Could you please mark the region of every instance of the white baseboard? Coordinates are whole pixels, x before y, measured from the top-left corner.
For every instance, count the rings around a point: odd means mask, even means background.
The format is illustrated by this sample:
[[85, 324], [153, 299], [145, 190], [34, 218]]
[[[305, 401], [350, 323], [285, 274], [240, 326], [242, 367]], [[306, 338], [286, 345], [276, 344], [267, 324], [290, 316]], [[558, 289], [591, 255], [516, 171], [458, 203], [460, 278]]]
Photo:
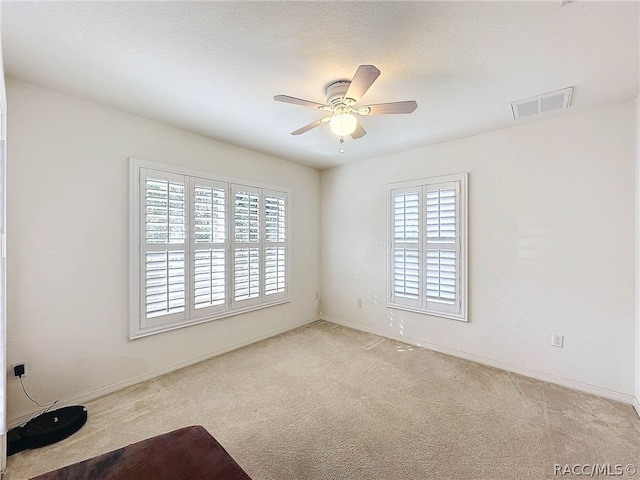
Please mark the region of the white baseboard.
[[326, 321], [394, 340], [424, 348], [456, 357], [476, 362], [485, 365], [555, 384], [629, 404], [634, 405], [640, 416], [640, 406], [634, 396], [620, 392], [558, 376], [482, 356], [419, 340], [406, 336], [396, 335], [359, 325], [354, 325], [323, 314], [322, 319]]
[[635, 397], [633, 403], [633, 405], [639, 417], [640, 417], [640, 399], [639, 397]]
[[[156, 370], [105, 386], [71, 397], [61, 400], [56, 404], [56, 408], [68, 405], [73, 405], [82, 404], [122, 389], [183, 368], [199, 363], [208, 359], [249, 345], [278, 335], [286, 332], [317, 321], [320, 318], [314, 318], [285, 328], [276, 330], [226, 347], [218, 350], [214, 351]], [[25, 423], [42, 410], [37, 410], [25, 415], [7, 420], [8, 430]]]

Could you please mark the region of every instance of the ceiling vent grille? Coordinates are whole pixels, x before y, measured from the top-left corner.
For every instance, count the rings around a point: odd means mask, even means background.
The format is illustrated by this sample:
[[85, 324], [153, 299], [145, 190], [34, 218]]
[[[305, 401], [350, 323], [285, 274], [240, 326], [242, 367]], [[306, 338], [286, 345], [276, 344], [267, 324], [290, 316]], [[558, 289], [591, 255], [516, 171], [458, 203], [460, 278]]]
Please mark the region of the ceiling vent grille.
[[570, 102], [572, 91], [572, 87], [568, 87], [563, 89], [543, 94], [538, 96], [517, 101], [511, 103], [512, 112], [515, 119], [559, 109], [568, 108]]

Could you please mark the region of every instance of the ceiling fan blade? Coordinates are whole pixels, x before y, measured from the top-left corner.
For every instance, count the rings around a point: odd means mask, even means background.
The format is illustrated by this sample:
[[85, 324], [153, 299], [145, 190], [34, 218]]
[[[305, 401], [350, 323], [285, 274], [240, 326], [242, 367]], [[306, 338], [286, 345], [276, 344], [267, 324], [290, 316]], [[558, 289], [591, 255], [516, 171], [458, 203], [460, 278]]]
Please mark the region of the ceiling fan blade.
[[319, 109], [321, 109], [328, 106], [310, 101], [298, 98], [285, 95], [275, 95], [274, 100], [282, 102], [308, 107]]
[[360, 65], [357, 70], [344, 97], [353, 99], [357, 103], [378, 77], [380, 75], [380, 71], [374, 65]]
[[299, 129], [292, 132], [291, 131], [291, 135], [299, 135], [319, 126], [324, 123], [328, 122], [331, 117], [327, 117], [320, 120], [318, 120]]
[[363, 128], [359, 122], [357, 122], [355, 131], [350, 136], [354, 139], [360, 138], [367, 134], [366, 133], [366, 132]]
[[359, 110], [369, 109], [368, 113], [363, 112], [360, 114], [369, 115], [392, 114], [404, 114], [411, 113], [417, 109], [417, 102], [413, 100], [409, 101], [395, 102], [387, 103], [370, 105], [360, 108]]

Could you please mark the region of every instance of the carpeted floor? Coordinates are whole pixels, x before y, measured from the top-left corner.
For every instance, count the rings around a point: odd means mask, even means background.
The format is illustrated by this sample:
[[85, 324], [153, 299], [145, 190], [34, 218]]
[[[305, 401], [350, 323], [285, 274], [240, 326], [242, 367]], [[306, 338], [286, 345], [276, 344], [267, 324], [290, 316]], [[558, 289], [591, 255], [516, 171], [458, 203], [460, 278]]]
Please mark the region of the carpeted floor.
[[[564, 478], [554, 472], [577, 464], [590, 466], [608, 464], [612, 473], [631, 464], [640, 470], [640, 420], [630, 406], [324, 322], [318, 322], [87, 403], [90, 419], [79, 432], [59, 443], [41, 449], [25, 451], [9, 457], [5, 480], [21, 480], [184, 426], [202, 424], [254, 480], [323, 479], [373, 480], [420, 479], [500, 480]], [[632, 478], [624, 473], [616, 478]]]

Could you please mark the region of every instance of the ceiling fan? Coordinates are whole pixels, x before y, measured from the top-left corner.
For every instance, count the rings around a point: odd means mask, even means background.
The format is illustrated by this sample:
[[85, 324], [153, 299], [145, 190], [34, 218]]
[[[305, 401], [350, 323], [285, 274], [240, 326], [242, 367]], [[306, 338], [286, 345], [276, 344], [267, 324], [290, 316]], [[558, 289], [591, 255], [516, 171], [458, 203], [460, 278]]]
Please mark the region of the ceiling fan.
[[291, 135], [299, 135], [319, 126], [324, 123], [329, 123], [332, 132], [340, 138], [350, 134], [353, 139], [361, 138], [367, 133], [362, 127], [354, 114], [362, 116], [386, 114], [404, 114], [411, 113], [418, 107], [415, 100], [358, 106], [357, 105], [363, 95], [371, 86], [381, 73], [374, 65], [360, 65], [351, 81], [338, 81], [331, 84], [326, 88], [327, 98], [327, 103], [323, 104], [285, 95], [275, 95], [273, 100], [314, 108], [329, 113], [329, 115], [292, 132]]

